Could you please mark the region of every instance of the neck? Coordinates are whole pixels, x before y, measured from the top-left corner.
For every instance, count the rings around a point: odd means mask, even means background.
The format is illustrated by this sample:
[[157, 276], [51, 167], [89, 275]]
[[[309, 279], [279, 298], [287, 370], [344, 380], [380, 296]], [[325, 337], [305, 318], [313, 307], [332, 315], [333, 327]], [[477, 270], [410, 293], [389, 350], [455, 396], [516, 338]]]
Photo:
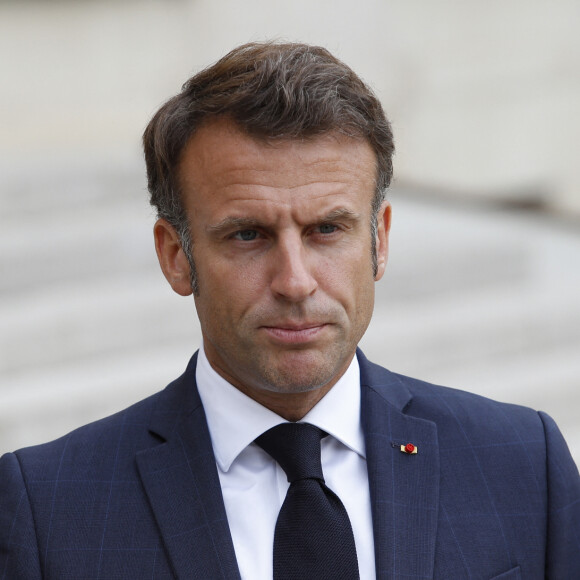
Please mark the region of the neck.
[[263, 406], [287, 420], [291, 422], [296, 422], [300, 420], [327, 394], [334, 384], [333, 382], [319, 388], [306, 392], [292, 393], [282, 393], [263, 390], [253, 390], [240, 385], [235, 385], [239, 390]]

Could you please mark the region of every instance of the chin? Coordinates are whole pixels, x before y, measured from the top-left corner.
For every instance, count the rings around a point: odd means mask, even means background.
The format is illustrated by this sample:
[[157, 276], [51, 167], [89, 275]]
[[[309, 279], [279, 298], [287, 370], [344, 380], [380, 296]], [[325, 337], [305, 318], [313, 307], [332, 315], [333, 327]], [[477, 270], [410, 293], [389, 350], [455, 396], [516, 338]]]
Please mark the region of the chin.
[[267, 390], [274, 392], [291, 394], [292, 393], [303, 393], [317, 390], [325, 386], [330, 382], [337, 379], [342, 370], [343, 364], [330, 364], [327, 358], [321, 365], [320, 361], [307, 361], [303, 360], [294, 360], [281, 365], [269, 365], [262, 368], [262, 374]]

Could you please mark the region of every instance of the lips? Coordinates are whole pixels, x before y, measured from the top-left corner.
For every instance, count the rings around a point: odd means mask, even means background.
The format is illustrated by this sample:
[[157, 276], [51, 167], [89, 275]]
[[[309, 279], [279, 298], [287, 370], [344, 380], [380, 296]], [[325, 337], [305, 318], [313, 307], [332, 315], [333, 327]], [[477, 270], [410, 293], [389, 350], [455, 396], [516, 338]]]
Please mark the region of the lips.
[[293, 331], [300, 331], [323, 326], [327, 323], [326, 322], [310, 321], [297, 322], [286, 321], [276, 322], [261, 325], [266, 328], [278, 328]]
[[306, 323], [294, 324], [283, 323], [275, 325], [261, 327], [274, 341], [290, 344], [297, 344], [310, 342], [318, 338], [329, 325], [326, 323]]

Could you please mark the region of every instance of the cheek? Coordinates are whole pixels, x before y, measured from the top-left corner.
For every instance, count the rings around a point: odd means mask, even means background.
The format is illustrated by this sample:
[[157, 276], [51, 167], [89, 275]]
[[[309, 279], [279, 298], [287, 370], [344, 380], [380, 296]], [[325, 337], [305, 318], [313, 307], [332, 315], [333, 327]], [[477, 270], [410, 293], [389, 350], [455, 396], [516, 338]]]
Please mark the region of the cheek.
[[368, 303], [374, 303], [374, 280], [370, 255], [357, 253], [353, 258], [344, 253], [340, 259], [329, 260], [322, 263], [317, 275], [320, 287], [328, 294], [340, 302], [349, 310], [357, 311], [368, 309]]
[[234, 293], [237, 295], [253, 295], [258, 296], [261, 292], [268, 284], [268, 280], [266, 274], [266, 269], [261, 260], [248, 260], [244, 262], [234, 263], [233, 268], [228, 269], [231, 281], [232, 288], [235, 288]]
[[199, 289], [199, 303], [206, 306], [206, 312], [211, 312], [212, 319], [216, 321], [235, 321], [260, 301], [267, 287], [262, 268], [254, 261], [237, 260], [237, 261], [222, 260], [218, 258], [208, 262], [198, 269]]

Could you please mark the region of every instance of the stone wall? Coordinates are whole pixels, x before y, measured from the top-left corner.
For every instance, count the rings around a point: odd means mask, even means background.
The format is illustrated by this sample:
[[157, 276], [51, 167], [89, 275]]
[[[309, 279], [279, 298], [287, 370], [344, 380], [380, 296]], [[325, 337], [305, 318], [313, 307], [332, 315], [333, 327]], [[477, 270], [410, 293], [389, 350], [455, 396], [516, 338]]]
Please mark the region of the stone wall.
[[[363, 345], [373, 359], [400, 372], [549, 411], [563, 428], [578, 461], [580, 441], [578, 420], [580, 241], [576, 217], [580, 214], [579, 167], [575, 157], [579, 128], [578, 36], [575, 29], [580, 5], [575, 2], [472, 1], [279, 1], [187, 0], [21, 2], [0, 3], [0, 414], [0, 452], [45, 440], [118, 409], [157, 390], [180, 373], [201, 339], [191, 300], [174, 297], [158, 270], [151, 238], [152, 212], [148, 207], [139, 137], [151, 114], [187, 77], [241, 42], [276, 37], [324, 44], [349, 63], [378, 91], [393, 122], [397, 143], [393, 236], [388, 274], [378, 288], [376, 316]], [[527, 213], [523, 207], [543, 207], [543, 212]]]

